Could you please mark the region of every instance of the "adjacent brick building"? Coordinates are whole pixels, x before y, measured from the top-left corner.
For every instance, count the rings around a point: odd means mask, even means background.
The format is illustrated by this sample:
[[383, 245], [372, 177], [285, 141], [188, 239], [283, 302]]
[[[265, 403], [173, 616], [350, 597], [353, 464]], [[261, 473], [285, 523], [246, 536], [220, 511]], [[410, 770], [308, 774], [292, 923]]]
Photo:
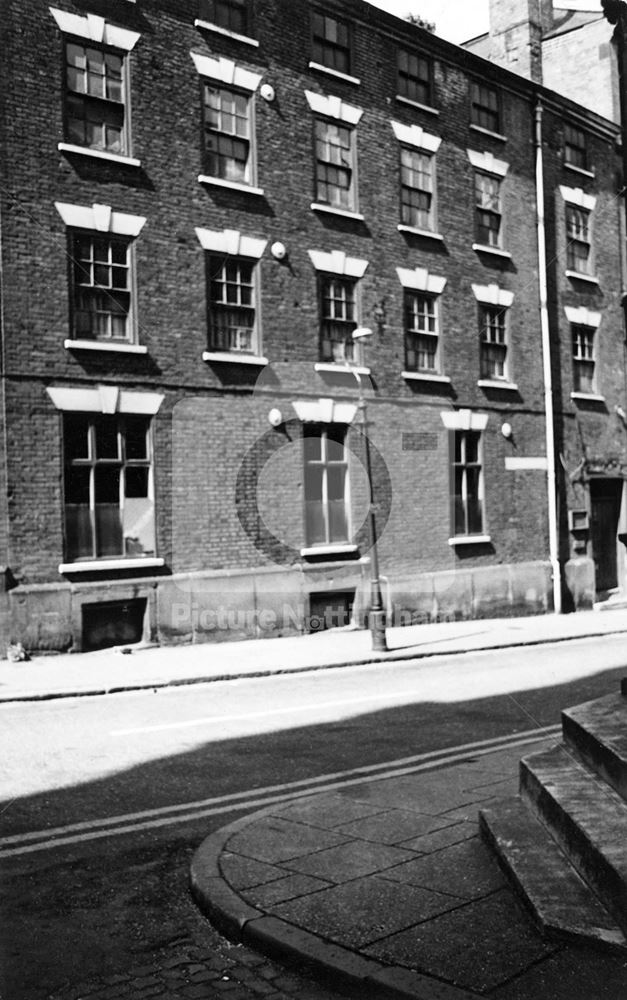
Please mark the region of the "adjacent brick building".
[[[140, 638], [181, 641], [284, 633], [365, 615], [368, 589], [368, 473], [360, 392], [367, 403], [369, 451], [386, 609], [395, 622], [519, 613], [586, 606], [616, 590], [622, 581], [623, 480], [627, 470], [623, 317], [623, 230], [614, 124], [543, 87], [357, 0], [65, 0], [27, 5], [7, 0], [4, 24], [2, 209], [2, 461], [3, 636], [35, 649], [89, 648]], [[546, 384], [552, 381], [555, 459], [547, 448]]]

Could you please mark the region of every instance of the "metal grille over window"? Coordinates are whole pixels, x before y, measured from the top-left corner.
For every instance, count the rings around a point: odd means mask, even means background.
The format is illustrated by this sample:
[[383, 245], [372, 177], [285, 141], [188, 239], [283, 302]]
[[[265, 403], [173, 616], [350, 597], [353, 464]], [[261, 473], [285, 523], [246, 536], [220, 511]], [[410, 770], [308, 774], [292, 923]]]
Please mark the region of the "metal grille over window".
[[574, 325], [572, 329], [573, 359], [573, 375], [575, 392], [590, 394], [595, 393], [595, 376], [594, 341], [595, 332], [593, 328]]
[[453, 490], [453, 515], [454, 535], [459, 536], [481, 534], [484, 526], [483, 497], [483, 479], [481, 457], [481, 433], [476, 431], [454, 431]]
[[433, 230], [433, 156], [407, 148], [401, 148], [401, 222], [407, 225], [428, 231]]
[[471, 86], [471, 123], [494, 133], [500, 133], [500, 119], [499, 100], [497, 91], [492, 88], [473, 82]]
[[316, 202], [347, 210], [354, 210], [353, 173], [353, 133], [351, 129], [329, 121], [318, 119], [315, 124], [316, 152]]
[[346, 425], [331, 425], [326, 426], [308, 425], [304, 426], [305, 509], [307, 541], [308, 545], [342, 543], [349, 541], [349, 475], [347, 451], [345, 445], [347, 430]]
[[130, 337], [130, 273], [129, 260], [130, 248], [127, 241], [103, 236], [87, 235], [74, 235], [72, 242], [72, 252], [74, 275], [74, 304], [73, 314], [74, 338], [82, 339], [129, 341]]
[[353, 362], [355, 358], [355, 349], [352, 333], [356, 326], [355, 285], [352, 281], [335, 277], [326, 277], [321, 280], [321, 357], [323, 361], [344, 362]]
[[403, 50], [398, 51], [398, 95], [412, 101], [428, 106], [432, 104], [431, 85], [431, 64], [429, 60], [417, 54]]
[[349, 26], [345, 21], [314, 11], [312, 15], [312, 57], [314, 62], [333, 70], [346, 74], [350, 74], [351, 67], [350, 38]]
[[209, 260], [210, 276], [210, 328], [211, 350], [253, 354], [256, 348], [255, 291], [254, 279], [255, 267], [254, 262], [240, 259], [231, 259], [221, 260], [210, 256]]
[[487, 379], [507, 379], [507, 344], [506, 311], [498, 307], [480, 306], [481, 332], [481, 377]]
[[68, 140], [77, 145], [118, 154], [126, 153], [124, 93], [124, 59], [117, 53], [73, 43], [66, 44], [66, 131]]
[[205, 128], [205, 171], [210, 176], [226, 180], [247, 183], [250, 179], [250, 111], [248, 95], [207, 83], [204, 88]]
[[501, 183], [499, 178], [476, 171], [475, 176], [476, 217], [476, 234], [478, 243], [485, 246], [497, 248], [501, 246], [501, 228], [502, 218], [501, 195]]
[[567, 251], [567, 268], [585, 275], [590, 273], [590, 255], [591, 247], [590, 243], [589, 212], [582, 208], [573, 204], [566, 204]]
[[112, 416], [65, 413], [64, 418], [64, 446], [65, 470], [64, 481], [66, 558], [71, 561], [83, 559], [155, 556], [155, 532], [150, 431], [150, 419], [142, 416]]
[[436, 372], [438, 368], [438, 339], [436, 301], [433, 296], [407, 292], [405, 296], [405, 338], [406, 366], [408, 371]]

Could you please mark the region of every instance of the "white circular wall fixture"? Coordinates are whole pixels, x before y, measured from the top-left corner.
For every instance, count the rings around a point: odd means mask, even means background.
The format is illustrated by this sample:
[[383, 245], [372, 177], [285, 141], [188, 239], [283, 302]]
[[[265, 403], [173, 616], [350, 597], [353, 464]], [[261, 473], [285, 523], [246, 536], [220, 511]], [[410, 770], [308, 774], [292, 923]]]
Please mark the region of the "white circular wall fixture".
[[281, 412], [278, 408], [274, 408], [269, 411], [268, 416], [268, 420], [272, 427], [278, 427], [283, 421], [283, 417]]
[[282, 260], [286, 257], [287, 251], [285, 245], [278, 241], [272, 244], [271, 248], [271, 252], [274, 258], [278, 260]]
[[504, 438], [509, 439], [513, 436], [513, 430], [511, 424], [507, 422], [503, 423], [501, 428], [501, 432]]
[[260, 88], [260, 94], [263, 99], [268, 102], [271, 102], [275, 100], [275, 91], [272, 85], [265, 83]]

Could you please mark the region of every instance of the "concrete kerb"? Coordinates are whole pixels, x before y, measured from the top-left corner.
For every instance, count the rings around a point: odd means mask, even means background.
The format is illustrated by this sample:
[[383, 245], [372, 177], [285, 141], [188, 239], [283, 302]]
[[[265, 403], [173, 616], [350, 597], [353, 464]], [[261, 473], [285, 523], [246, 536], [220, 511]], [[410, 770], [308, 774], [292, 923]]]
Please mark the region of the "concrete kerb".
[[277, 806], [269, 806], [245, 817], [241, 817], [207, 837], [194, 854], [190, 868], [191, 892], [198, 906], [216, 928], [233, 940], [254, 947], [271, 957], [290, 960], [297, 959], [315, 971], [340, 978], [350, 986], [361, 986], [371, 992], [374, 988], [385, 991], [389, 997], [402, 997], [408, 1000], [476, 1000], [476, 995], [402, 967], [385, 965], [374, 959], [366, 958], [351, 950], [250, 906], [234, 891], [222, 875], [219, 861], [231, 837], [246, 827], [275, 812]]
[[572, 635], [514, 641], [452, 649], [424, 650], [391, 650], [386, 653], [375, 655], [366, 655], [337, 662], [306, 665], [280, 666], [250, 671], [234, 671], [182, 678], [136, 683], [88, 688], [78, 688], [56, 691], [0, 693], [0, 703], [17, 702], [44, 701], [75, 697], [91, 697], [196, 685], [234, 680], [251, 679], [350, 667], [398, 661], [406, 661], [493, 651], [511, 648], [532, 647], [627, 633], [627, 627]]

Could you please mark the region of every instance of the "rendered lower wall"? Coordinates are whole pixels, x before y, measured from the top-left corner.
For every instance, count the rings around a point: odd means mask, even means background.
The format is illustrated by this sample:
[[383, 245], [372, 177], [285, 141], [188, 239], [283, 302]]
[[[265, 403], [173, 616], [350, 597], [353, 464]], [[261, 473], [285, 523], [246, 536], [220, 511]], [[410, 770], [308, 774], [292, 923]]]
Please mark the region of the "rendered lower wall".
[[[18, 587], [9, 593], [10, 629], [6, 641], [21, 641], [29, 651], [82, 650], [83, 606], [112, 602], [146, 600], [146, 613], [143, 639], [167, 644], [212, 642], [297, 634], [322, 627], [320, 620], [310, 620], [310, 594], [328, 599], [329, 617], [326, 625], [334, 625], [334, 595], [355, 591], [354, 621], [363, 627], [369, 599], [369, 566], [366, 560], [342, 566], [301, 567], [288, 570], [262, 570], [233, 573], [194, 574], [138, 580], [61, 586]], [[544, 562], [524, 563], [423, 574], [382, 577], [382, 584], [389, 625], [399, 626], [437, 621], [541, 614], [551, 609], [550, 565]]]

